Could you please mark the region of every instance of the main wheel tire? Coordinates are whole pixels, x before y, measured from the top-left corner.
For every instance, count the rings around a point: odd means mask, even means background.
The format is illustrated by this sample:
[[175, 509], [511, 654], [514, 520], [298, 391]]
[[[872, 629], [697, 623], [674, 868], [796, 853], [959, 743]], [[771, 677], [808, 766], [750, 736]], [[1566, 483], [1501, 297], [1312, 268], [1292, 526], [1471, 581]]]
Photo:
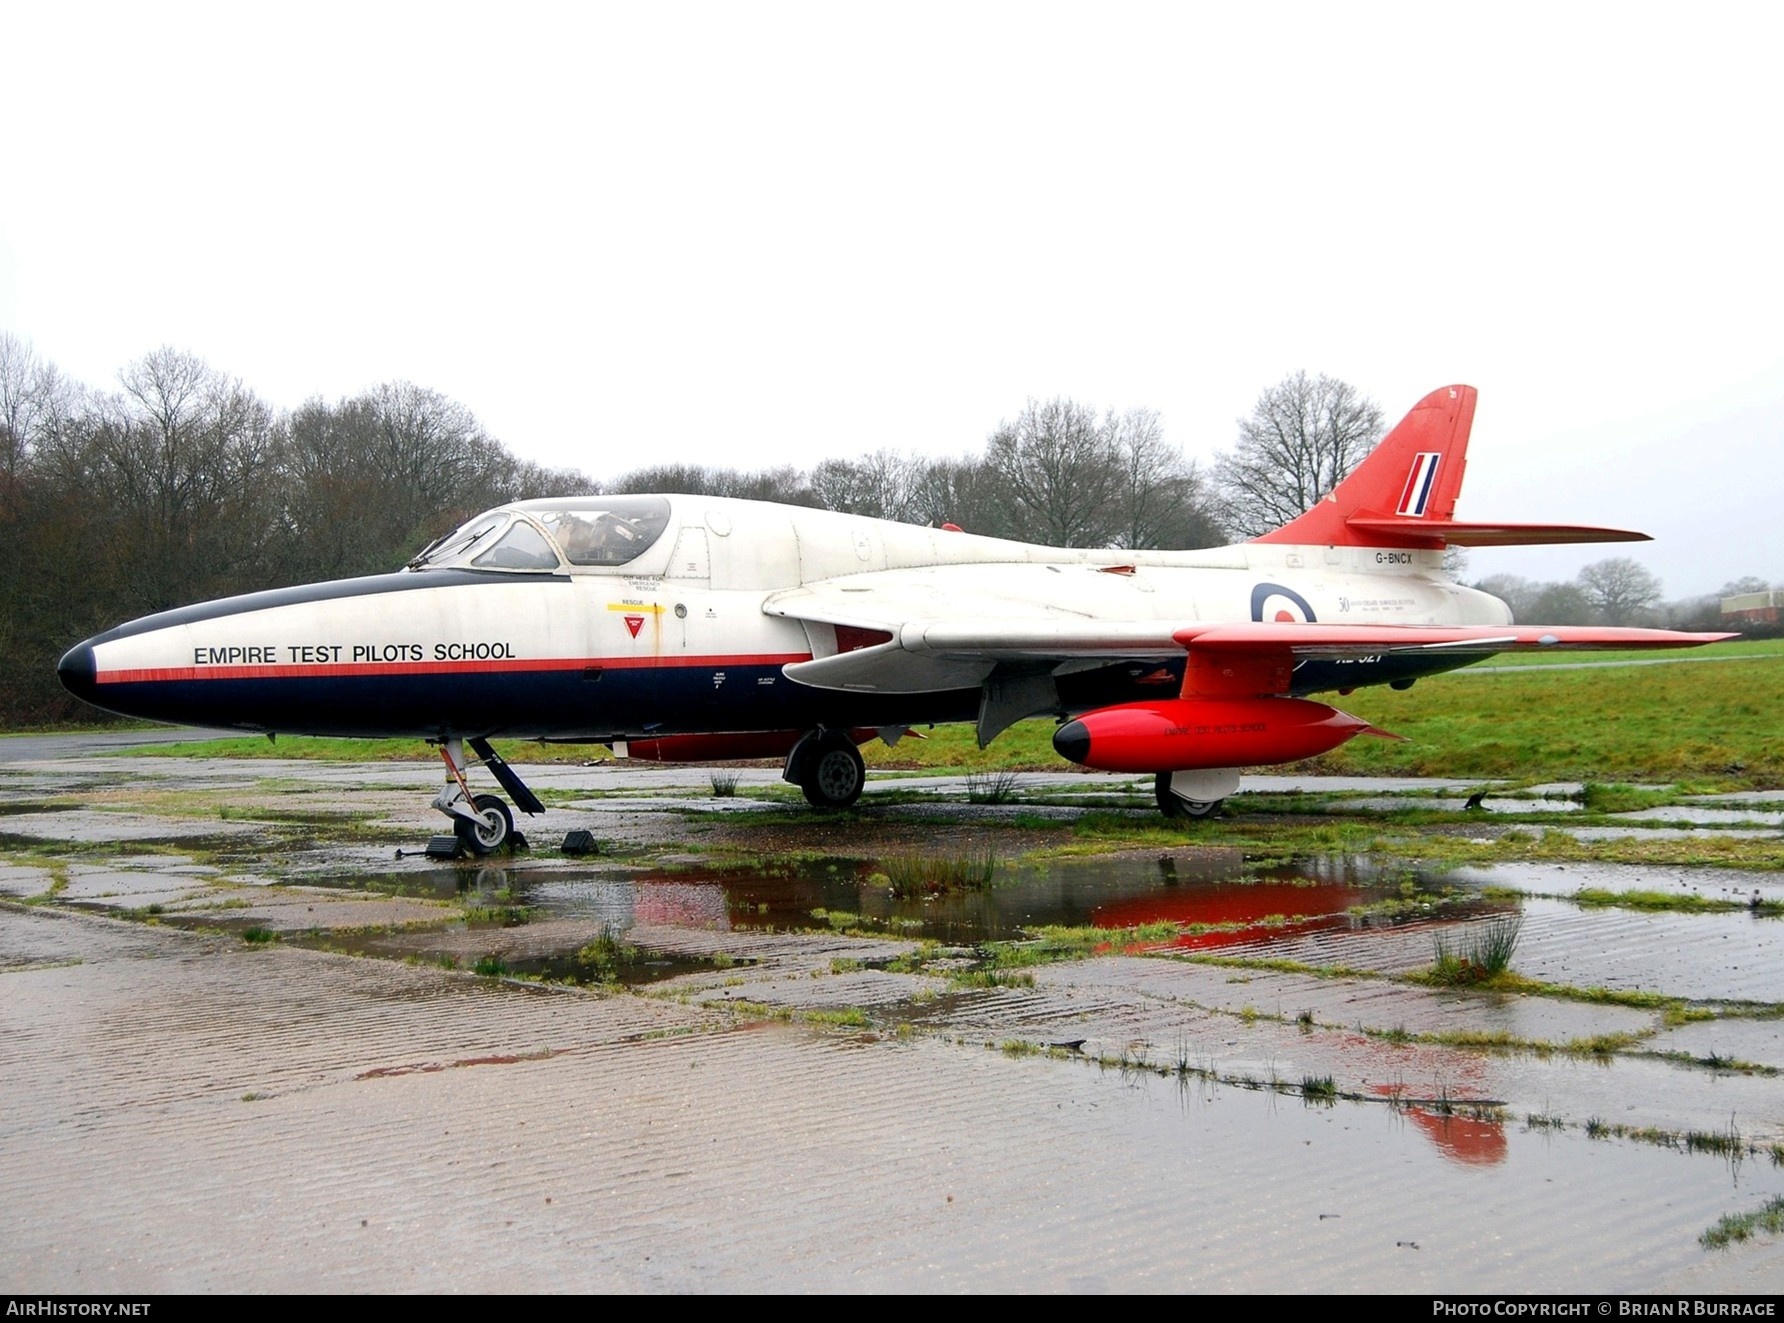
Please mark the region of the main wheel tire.
[[455, 831], [459, 839], [471, 853], [479, 855], [491, 854], [509, 842], [513, 832], [512, 816], [507, 805], [499, 796], [483, 794], [475, 797], [473, 802], [478, 814], [476, 821], [454, 816]]
[[1160, 771], [1155, 778], [1155, 797], [1160, 811], [1168, 818], [1200, 819], [1216, 816], [1225, 800], [1199, 801], [1184, 799], [1171, 791], [1172, 773]]
[[815, 807], [838, 809], [850, 807], [858, 800], [864, 787], [865, 775], [864, 763], [859, 752], [851, 741], [827, 741], [812, 755], [805, 768], [801, 783], [802, 790], [809, 803]]

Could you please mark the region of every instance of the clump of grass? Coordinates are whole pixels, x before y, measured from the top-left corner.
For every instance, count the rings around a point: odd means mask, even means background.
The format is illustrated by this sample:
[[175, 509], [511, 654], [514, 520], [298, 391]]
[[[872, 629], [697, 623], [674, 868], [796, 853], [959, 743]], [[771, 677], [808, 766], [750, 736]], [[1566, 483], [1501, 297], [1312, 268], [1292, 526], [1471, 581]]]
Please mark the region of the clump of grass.
[[1724, 1132], [1687, 1131], [1683, 1137], [1683, 1145], [1687, 1152], [1703, 1152], [1726, 1156], [1738, 1156], [1745, 1151], [1745, 1145], [1731, 1120], [1728, 1131]]
[[1573, 1038], [1562, 1045], [1562, 1050], [1577, 1055], [1610, 1056], [1634, 1046], [1642, 1040], [1643, 1035], [1625, 1031], [1617, 1031]]
[[1468, 985], [1486, 982], [1508, 971], [1521, 935], [1522, 916], [1513, 915], [1499, 917], [1468, 929], [1460, 941], [1453, 944], [1448, 934], [1440, 932], [1435, 936], [1435, 957], [1430, 976], [1432, 982], [1450, 986]]
[[919, 855], [887, 856], [882, 863], [891, 895], [899, 899], [940, 895], [956, 891], [982, 889], [990, 885], [996, 866], [995, 854], [989, 847], [982, 852], [971, 855], [941, 857]]
[[256, 945], [269, 944], [278, 941], [277, 934], [269, 929], [257, 925], [248, 928], [242, 932], [242, 937], [245, 942]]
[[474, 905], [465, 907], [461, 910], [465, 923], [488, 926], [513, 927], [523, 925], [530, 921], [531, 911], [527, 906], [507, 905]]
[[1587, 782], [1582, 788], [1578, 798], [1587, 812], [1602, 813], [1617, 813], [1667, 805], [1674, 796], [1671, 790], [1658, 790], [1618, 783]]
[[1613, 891], [1601, 888], [1584, 888], [1574, 893], [1571, 900], [1580, 907], [1611, 907], [1650, 911], [1711, 912], [1753, 908], [1749, 902], [1695, 895], [1646, 890]]
[[1333, 1076], [1328, 1075], [1316, 1077], [1304, 1075], [1301, 1086], [1301, 1092], [1304, 1099], [1311, 1102], [1335, 1103], [1337, 1096], [1337, 1090]]
[[1699, 1237], [1699, 1244], [1706, 1249], [1726, 1249], [1732, 1244], [1748, 1240], [1759, 1230], [1775, 1235], [1784, 1233], [1784, 1195], [1774, 1197], [1761, 1208], [1748, 1213], [1726, 1215]]
[[503, 976], [508, 972], [508, 968], [504, 960], [499, 956], [492, 954], [486, 954], [476, 960], [473, 966], [473, 972], [479, 976], [495, 978]]
[[954, 973], [949, 980], [958, 986], [970, 988], [992, 988], [997, 987], [1020, 988], [1034, 988], [1035, 980], [1032, 973], [1001, 968], [989, 968]]
[[1020, 773], [1012, 769], [992, 769], [992, 770], [968, 772], [966, 779], [969, 802], [975, 804], [995, 805], [1014, 801], [1020, 781]]
[[725, 798], [734, 797], [742, 774], [732, 771], [715, 771], [710, 774], [711, 791], [714, 797]]
[[620, 970], [637, 960], [639, 953], [637, 948], [621, 940], [611, 927], [603, 927], [598, 936], [577, 951], [574, 961], [598, 981], [608, 983], [618, 981]]
[[800, 1017], [809, 1023], [851, 1028], [862, 1028], [869, 1027], [871, 1022], [865, 1011], [858, 1008], [851, 1007], [835, 1010], [815, 1010], [806, 1012]]

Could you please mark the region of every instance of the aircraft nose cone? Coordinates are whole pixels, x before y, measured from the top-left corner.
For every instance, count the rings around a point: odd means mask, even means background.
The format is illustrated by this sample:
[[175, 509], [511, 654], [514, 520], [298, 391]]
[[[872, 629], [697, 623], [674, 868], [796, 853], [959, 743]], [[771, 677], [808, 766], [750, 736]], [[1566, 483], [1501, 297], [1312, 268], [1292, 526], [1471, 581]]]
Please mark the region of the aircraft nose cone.
[[1089, 752], [1090, 737], [1082, 721], [1072, 720], [1059, 727], [1053, 738], [1053, 748], [1063, 757], [1073, 762], [1083, 764]]
[[69, 651], [61, 660], [57, 668], [58, 676], [64, 686], [70, 693], [84, 701], [93, 702], [96, 692], [96, 666], [94, 650], [90, 644], [82, 643]]

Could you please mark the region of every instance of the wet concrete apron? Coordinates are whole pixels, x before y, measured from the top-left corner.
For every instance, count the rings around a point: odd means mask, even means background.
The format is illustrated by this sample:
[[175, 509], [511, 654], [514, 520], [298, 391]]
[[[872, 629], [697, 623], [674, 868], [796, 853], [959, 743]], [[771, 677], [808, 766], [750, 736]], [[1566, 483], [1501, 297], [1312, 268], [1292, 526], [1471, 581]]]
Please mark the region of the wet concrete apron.
[[[9, 769], [59, 805], [0, 820], [14, 847], [1, 871], [0, 1019], [0, 1282], [15, 1290], [938, 1290], [1777, 1291], [1784, 1277], [1774, 1241], [1706, 1252], [1697, 1234], [1784, 1193], [1784, 1172], [1763, 1151], [1784, 1138], [1784, 1042], [1775, 1017], [1747, 1016], [1666, 1026], [1648, 1009], [1415, 987], [1367, 976], [1429, 962], [1431, 935], [1414, 922], [1366, 933], [1319, 924], [1345, 908], [1317, 885], [1375, 885], [1369, 877], [1307, 882], [1306, 924], [1215, 931], [1220, 940], [1036, 967], [1032, 986], [960, 987], [939, 962], [901, 973], [920, 927], [867, 936], [810, 930], [809, 911], [840, 896], [867, 910], [878, 892], [838, 873], [726, 883], [539, 857], [468, 882], [535, 911], [523, 927], [453, 924], [418, 863], [408, 896], [342, 888], [342, 871], [390, 869], [390, 850], [365, 847], [216, 864], [176, 852], [201, 834], [227, 861], [243, 824], [131, 810], [115, 846], [48, 863], [19, 842], [79, 840], [111, 824], [95, 793], [120, 767], [71, 758]], [[984, 926], [1081, 909], [1095, 923], [1181, 907], [1198, 858], [1184, 850], [1160, 889], [1161, 860], [1077, 861], [1082, 875], [1020, 879], [996, 891], [1011, 913], [928, 918]], [[518, 966], [619, 932], [664, 968], [629, 988], [532, 984], [470, 972], [479, 957]], [[1773, 930], [1736, 913], [1702, 942], [1741, 942], [1747, 977], [1694, 953], [1688, 997], [1733, 999], [1772, 990]], [[1571, 930], [1577, 911], [1551, 900], [1525, 908], [1533, 957], [1566, 972], [1609, 960], [1604, 928]], [[1201, 960], [1336, 944], [1375, 963], [1344, 979]], [[1640, 1050], [1607, 1055], [1463, 1045], [1466, 1036], [1556, 1045], [1625, 1034]], [[391, 813], [407, 813], [419, 769], [350, 768], [318, 779], [392, 785]], [[164, 773], [173, 785], [305, 774], [176, 763]], [[610, 807], [611, 834], [663, 832], [662, 803]], [[1609, 1129], [1741, 1138], [1721, 1153], [1608, 1134]], [[242, 938], [249, 932], [325, 935], [380, 959]], [[1615, 939], [1676, 946], [1693, 916], [1658, 915], [1659, 935], [1629, 934]], [[781, 894], [809, 915], [805, 932], [771, 922]], [[1760, 1069], [1702, 1069], [1706, 1057]], [[1492, 903], [1456, 922], [1490, 922]]]

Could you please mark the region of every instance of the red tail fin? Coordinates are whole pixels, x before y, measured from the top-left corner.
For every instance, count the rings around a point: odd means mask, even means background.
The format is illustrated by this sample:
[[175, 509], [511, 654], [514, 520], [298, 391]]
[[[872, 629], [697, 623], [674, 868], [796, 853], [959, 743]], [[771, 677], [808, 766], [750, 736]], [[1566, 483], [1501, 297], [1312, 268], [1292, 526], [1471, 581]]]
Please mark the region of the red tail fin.
[[[1395, 545], [1441, 547], [1444, 539], [1431, 526], [1450, 522], [1461, 486], [1477, 393], [1470, 385], [1451, 385], [1429, 393], [1325, 499], [1288, 524], [1254, 540], [1265, 543], [1366, 546]], [[1358, 516], [1404, 531], [1397, 537], [1382, 530], [1353, 527], [1350, 520]]]
[[1462, 483], [1477, 394], [1473, 386], [1453, 385], [1428, 393], [1333, 492], [1301, 516], [1253, 541], [1302, 545], [1381, 547], [1439, 550], [1450, 544], [1469, 546], [1519, 545], [1648, 540], [1644, 533], [1586, 526], [1456, 522], [1452, 517]]

